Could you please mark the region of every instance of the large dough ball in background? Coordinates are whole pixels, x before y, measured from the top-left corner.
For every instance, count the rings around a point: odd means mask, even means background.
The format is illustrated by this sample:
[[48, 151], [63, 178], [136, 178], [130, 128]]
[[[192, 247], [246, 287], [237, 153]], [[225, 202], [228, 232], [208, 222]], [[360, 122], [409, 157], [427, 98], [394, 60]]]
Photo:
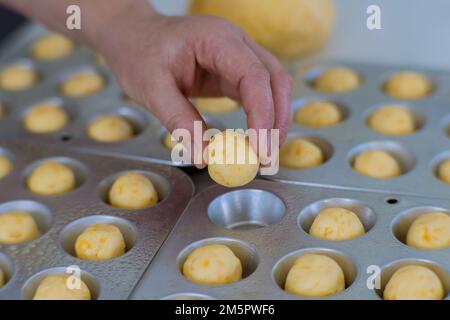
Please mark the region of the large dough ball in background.
[[45, 61], [56, 60], [62, 58], [70, 54], [74, 51], [75, 45], [71, 40], [66, 37], [59, 34], [51, 33], [44, 36], [35, 42], [31, 48], [31, 52], [33, 57], [39, 60], [47, 60]]
[[394, 75], [389, 79], [385, 83], [384, 87], [385, 93], [394, 98], [408, 100], [416, 100], [430, 95], [433, 90], [433, 83], [425, 76], [419, 73], [415, 72], [401, 72]]
[[74, 173], [71, 168], [63, 164], [53, 161], [46, 161], [34, 169], [27, 181], [28, 187], [32, 192], [42, 195], [60, 195], [74, 190], [76, 185], [76, 179]]
[[119, 228], [110, 224], [96, 224], [85, 229], [76, 239], [75, 248], [76, 256], [81, 259], [86, 260], [106, 260], [118, 257], [125, 253], [126, 245], [122, 234]]
[[64, 109], [64, 108], [52, 103], [43, 103], [33, 107], [26, 113], [24, 121], [25, 128], [30, 132], [39, 134], [55, 132], [61, 130], [67, 125], [69, 121], [69, 117]]
[[86, 71], [74, 75], [63, 82], [61, 89], [63, 94], [69, 97], [78, 98], [90, 96], [99, 92], [105, 87], [105, 81], [101, 74], [91, 71]]
[[342, 115], [340, 110], [338, 106], [332, 102], [324, 101], [317, 101], [309, 103], [302, 107], [296, 112], [294, 120], [296, 124], [314, 128], [324, 128], [331, 127], [337, 124], [342, 121]]
[[384, 179], [397, 177], [402, 174], [400, 165], [397, 159], [389, 153], [385, 151], [381, 150], [369, 150], [361, 153], [356, 156], [354, 163], [354, 170], [360, 174], [366, 176], [373, 178]]
[[26, 212], [16, 211], [10, 211], [12, 212], [0, 213], [0, 244], [18, 244], [31, 241], [36, 239], [39, 235], [38, 227], [34, 219], [30, 214]]
[[91, 300], [91, 294], [89, 289], [87, 285], [80, 279], [80, 288], [72, 288], [68, 283], [69, 275], [62, 274], [60, 275], [54, 275], [48, 276], [41, 281], [34, 295], [33, 300]]
[[39, 75], [37, 71], [32, 67], [26, 65], [18, 64], [13, 64], [8, 66], [7, 66], [2, 70], [0, 72], [0, 89], [7, 91], [22, 91], [30, 88], [36, 84], [39, 79]]
[[408, 231], [406, 241], [407, 245], [419, 249], [429, 250], [446, 248], [450, 247], [450, 214], [443, 212], [431, 212], [420, 216], [412, 223]]
[[438, 276], [433, 271], [426, 267], [417, 265], [411, 265], [400, 268], [396, 271], [389, 280], [383, 292], [383, 298], [386, 300], [440, 300], [444, 298], [445, 291], [442, 283]]
[[208, 113], [223, 113], [233, 111], [239, 108], [239, 103], [229, 98], [225, 97], [219, 98], [196, 98], [194, 103], [198, 111]]
[[208, 171], [211, 178], [217, 183], [227, 187], [237, 187], [247, 184], [255, 178], [259, 169], [259, 161], [258, 156], [255, 151], [250, 145], [249, 138], [244, 134], [239, 132], [226, 130], [213, 136], [208, 146]]
[[322, 239], [337, 241], [342, 240], [350, 240], [365, 234], [365, 229], [358, 216], [353, 212], [343, 208], [328, 208], [323, 210], [318, 214], [310, 228], [309, 233], [313, 236]]
[[288, 293], [300, 296], [309, 297], [324, 297], [334, 295], [344, 290], [345, 288], [345, 276], [339, 264], [331, 258], [325, 255], [317, 254], [305, 254], [297, 259], [287, 274], [285, 285], [285, 289]]
[[280, 166], [287, 168], [294, 169], [308, 169], [316, 167], [321, 165], [324, 161], [324, 156], [322, 151], [320, 147], [309, 141], [305, 139], [300, 138], [296, 138], [287, 141], [281, 148], [280, 153]]
[[1, 179], [11, 172], [13, 168], [13, 165], [9, 158], [5, 156], [0, 154], [0, 179]]
[[90, 138], [96, 141], [106, 143], [122, 142], [130, 139], [134, 136], [134, 132], [133, 127], [129, 121], [125, 118], [119, 115], [107, 115], [101, 117], [89, 125], [88, 130], [88, 134]]
[[314, 80], [313, 85], [315, 89], [322, 92], [331, 93], [342, 93], [354, 90], [360, 86], [361, 80], [359, 76], [356, 72], [349, 68], [343, 67], [334, 67], [326, 70], [322, 73]]
[[292, 58], [300, 56], [322, 47], [329, 37], [334, 26], [335, 14], [333, 1], [329, 0], [244, 0], [193, 0], [190, 11], [194, 14], [198, 14], [220, 16], [228, 19], [241, 27], [260, 44], [277, 55]]
[[158, 194], [152, 182], [145, 175], [134, 172], [129, 172], [119, 177], [113, 184], [109, 192], [109, 201], [112, 206], [122, 209], [131, 210], [143, 209], [155, 205], [158, 201]]
[[393, 105], [386, 105], [376, 110], [374, 113], [370, 115], [368, 123], [371, 129], [380, 133], [388, 135], [408, 135], [412, 133], [416, 130], [416, 125], [415, 121], [414, 116], [411, 111], [404, 107]]
[[242, 277], [242, 265], [239, 259], [230, 248], [225, 245], [219, 244], [210, 244], [196, 249], [190, 253], [183, 265], [183, 275], [192, 282], [205, 285], [224, 285], [239, 281]]
[[450, 184], [450, 159], [447, 159], [438, 165], [437, 174], [438, 178], [442, 181], [448, 184]]

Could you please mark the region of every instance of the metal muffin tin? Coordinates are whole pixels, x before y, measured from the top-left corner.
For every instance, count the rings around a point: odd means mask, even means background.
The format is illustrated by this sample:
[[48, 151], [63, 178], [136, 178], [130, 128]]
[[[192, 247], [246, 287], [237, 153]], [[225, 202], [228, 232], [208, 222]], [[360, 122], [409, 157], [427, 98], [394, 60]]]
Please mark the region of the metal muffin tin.
[[[393, 272], [402, 266], [412, 263], [429, 266], [441, 278], [447, 293], [446, 300], [450, 299], [450, 249], [430, 251], [413, 249], [402, 242], [411, 223], [417, 216], [431, 210], [450, 211], [450, 201], [388, 193], [345, 190], [289, 184], [260, 180], [255, 180], [247, 186], [233, 190], [216, 185], [203, 190], [191, 202], [155, 258], [131, 297], [139, 299], [303, 299], [287, 293], [282, 289], [288, 271], [296, 258], [305, 253], [323, 253], [335, 259], [344, 271], [347, 284], [347, 290], [325, 299], [380, 299], [380, 294]], [[221, 243], [229, 246], [240, 259], [243, 266], [243, 280], [223, 286], [211, 286], [199, 285], [189, 281], [182, 275], [181, 268], [187, 256], [194, 248], [211, 243]], [[357, 214], [365, 226], [366, 234], [353, 240], [343, 241], [330, 241], [314, 238], [307, 233], [316, 214], [325, 208], [336, 206], [348, 208]], [[381, 271], [381, 288], [377, 290], [366, 287], [371, 274], [367, 273], [368, 266], [378, 266]]]
[[[193, 184], [187, 175], [175, 168], [139, 161], [75, 152], [49, 146], [37, 146], [20, 141], [14, 142], [0, 140], [0, 153], [9, 156], [14, 165], [14, 170], [0, 181], [0, 214], [12, 210], [21, 210], [30, 212], [37, 222], [41, 235], [37, 240], [18, 245], [0, 245], [0, 267], [5, 271], [8, 280], [5, 286], [0, 289], [0, 299], [31, 299], [37, 286], [44, 276], [54, 273], [64, 273], [68, 267], [75, 265], [82, 270], [81, 277], [90, 288], [94, 299], [126, 299], [129, 295], [193, 195], [194, 189]], [[108, 261], [85, 261], [74, 256], [74, 243], [77, 237], [86, 227], [97, 223], [111, 223], [120, 228], [126, 241], [127, 251], [123, 256]], [[160, 197], [160, 202], [152, 207], [140, 210], [123, 210], [111, 207], [106, 201], [109, 188], [119, 175], [130, 171], [138, 171], [150, 177]], [[53, 159], [72, 167], [77, 179], [77, 188], [72, 192], [59, 196], [42, 196], [32, 193], [26, 186], [26, 177], [37, 164], [44, 159]]]
[[[31, 141], [57, 144], [67, 147], [90, 151], [101, 154], [108, 154], [146, 160], [169, 165], [187, 166], [191, 164], [172, 163], [171, 153], [162, 143], [166, 130], [152, 114], [143, 108], [137, 106], [126, 97], [118, 85], [112, 72], [107, 66], [97, 63], [95, 53], [85, 47], [78, 47], [70, 56], [51, 62], [42, 62], [34, 59], [30, 56], [29, 51], [33, 43], [48, 31], [36, 25], [28, 25], [5, 44], [0, 55], [0, 70], [8, 64], [17, 62], [33, 66], [40, 73], [40, 82], [35, 86], [25, 91], [14, 93], [0, 90], [0, 100], [6, 105], [8, 113], [4, 121], [0, 121], [0, 136], [14, 137]], [[42, 102], [49, 99], [55, 101], [67, 110], [71, 120], [69, 125], [59, 132], [48, 134], [33, 134], [26, 131], [23, 127], [23, 117], [28, 109], [37, 103]], [[128, 141], [117, 143], [101, 143], [94, 141], [87, 136], [86, 131], [89, 124], [101, 115], [119, 114], [127, 118], [134, 127], [135, 137]], [[61, 83], [68, 77], [81, 71], [94, 71], [102, 75], [106, 83], [105, 88], [100, 92], [91, 96], [80, 98], [65, 97], [60, 90]], [[209, 126], [222, 130], [226, 128], [246, 128], [244, 112], [240, 107], [237, 111], [222, 113], [204, 113], [203, 117]]]
[[[289, 131], [289, 138], [300, 137], [308, 138], [321, 147], [327, 160], [323, 165], [312, 169], [296, 170], [281, 168], [276, 176], [265, 176], [267, 178], [285, 182], [305, 184], [317, 186], [332, 186], [353, 189], [378, 191], [446, 198], [450, 195], [450, 185], [441, 182], [435, 175], [436, 166], [441, 160], [450, 158], [450, 85], [450, 72], [433, 70], [409, 66], [391, 66], [344, 62], [331, 62], [311, 59], [292, 68], [295, 75], [295, 97], [293, 105], [294, 112], [310, 101], [325, 100], [334, 102], [344, 110], [344, 121], [334, 127], [319, 129], [310, 128], [293, 123]], [[411, 109], [419, 126], [418, 131], [408, 136], [394, 136], [377, 133], [367, 126], [367, 119], [375, 109], [387, 104], [402, 105]], [[429, 77], [434, 82], [434, 91], [430, 96], [416, 101], [406, 101], [393, 99], [385, 94], [382, 88], [384, 83], [391, 75], [404, 70], [418, 71]], [[355, 154], [368, 149], [380, 149], [387, 150], [398, 159], [404, 172], [400, 177], [389, 179], [376, 179], [363, 176], [353, 170], [351, 164]], [[358, 72], [362, 80], [362, 85], [356, 90], [339, 94], [327, 94], [314, 90], [311, 83], [324, 70], [334, 66], [346, 66]]]

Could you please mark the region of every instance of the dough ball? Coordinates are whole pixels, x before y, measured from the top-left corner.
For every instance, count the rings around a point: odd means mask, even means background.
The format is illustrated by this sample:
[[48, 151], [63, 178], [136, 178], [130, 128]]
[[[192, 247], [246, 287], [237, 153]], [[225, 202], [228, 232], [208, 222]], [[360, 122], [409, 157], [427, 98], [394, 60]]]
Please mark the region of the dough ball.
[[201, 112], [210, 113], [223, 113], [233, 111], [239, 108], [239, 103], [226, 97], [220, 98], [195, 98], [195, 104], [196, 108]]
[[20, 64], [12, 64], [3, 69], [0, 73], [0, 89], [8, 91], [22, 91], [30, 88], [38, 82], [39, 78], [38, 72], [32, 67]]
[[257, 0], [193, 0], [191, 7], [191, 13], [198, 14], [220, 16], [228, 19], [240, 26], [258, 43], [279, 56], [291, 58], [298, 57], [322, 47], [329, 37], [334, 26], [335, 14], [333, 0], [285, 0], [281, 1], [275, 0], [267, 0], [263, 1]]
[[0, 213], [0, 244], [18, 244], [31, 241], [36, 239], [39, 235], [38, 227], [34, 219], [30, 214], [26, 212], [16, 211], [10, 211], [12, 212]]
[[158, 201], [158, 194], [152, 182], [143, 174], [133, 172], [129, 172], [119, 177], [112, 186], [109, 192], [109, 201], [111, 205], [117, 208], [128, 210], [132, 210], [143, 209], [155, 205]]
[[340, 93], [350, 91], [355, 89], [359, 87], [361, 82], [359, 75], [354, 71], [348, 68], [341, 67], [337, 68], [331, 68], [325, 71], [314, 81], [314, 85], [315, 89], [323, 92], [334, 93]]
[[315, 219], [309, 230], [309, 234], [317, 238], [336, 241], [341, 240], [350, 240], [365, 234], [365, 229], [358, 216], [353, 212], [343, 208], [328, 208], [321, 211]]
[[255, 178], [259, 169], [259, 160], [257, 154], [250, 145], [249, 138], [244, 134], [239, 132], [226, 130], [213, 136], [210, 141], [208, 147], [208, 171], [211, 178], [217, 183], [227, 187], [237, 187], [247, 184]]
[[62, 274], [60, 275], [54, 275], [48, 276], [41, 281], [34, 295], [33, 300], [91, 300], [91, 294], [89, 289], [87, 285], [81, 280], [79, 280], [80, 286], [79, 288], [73, 287], [74, 283], [69, 279], [69, 275]]
[[70, 97], [77, 98], [89, 96], [99, 92], [104, 88], [105, 84], [104, 78], [100, 74], [93, 72], [89, 71], [85, 71], [77, 74], [71, 77], [65, 81], [62, 85], [62, 91], [65, 95]]
[[383, 134], [390, 135], [407, 135], [413, 133], [416, 129], [416, 125], [415, 121], [414, 116], [407, 108], [399, 106], [391, 105], [387, 105], [380, 108], [373, 113], [370, 117], [368, 123], [373, 130]]
[[169, 150], [173, 150], [175, 147], [177, 152], [179, 153], [185, 151], [186, 149], [183, 145], [183, 144], [178, 142], [174, 139], [172, 139], [172, 135], [170, 133], [166, 133], [164, 137], [164, 146]]
[[106, 143], [122, 142], [131, 139], [134, 135], [134, 131], [133, 127], [129, 121], [125, 118], [119, 115], [107, 115], [101, 117], [88, 126], [88, 134], [90, 138], [96, 141]]
[[342, 121], [342, 115], [340, 110], [338, 106], [333, 103], [326, 101], [316, 101], [308, 104], [300, 108], [295, 115], [295, 122], [299, 125], [316, 128], [324, 128], [334, 126]]
[[51, 103], [44, 103], [36, 106], [29, 110], [25, 116], [24, 123], [26, 129], [30, 132], [40, 134], [45, 133], [49, 133], [58, 131], [62, 129], [67, 125], [69, 121], [69, 117], [63, 108], [55, 104]]
[[[439, 179], [448, 184], [450, 184], [450, 159], [445, 160], [439, 164], [437, 172], [437, 175]], [[0, 175], [1, 178], [1, 173]], [[1, 168], [0, 171], [1, 172]]]
[[309, 297], [324, 297], [334, 295], [344, 290], [345, 288], [345, 278], [342, 270], [338, 263], [328, 256], [319, 254], [305, 254], [296, 260], [288, 273], [285, 284], [285, 289], [288, 293], [300, 296]]
[[366, 176], [373, 178], [377, 178], [382, 179], [398, 177], [402, 174], [400, 165], [397, 159], [389, 153], [385, 151], [379, 150], [371, 150], [360, 153], [356, 157], [354, 163], [354, 170], [360, 174]]
[[394, 98], [408, 100], [416, 100], [428, 96], [433, 90], [433, 85], [431, 81], [426, 77], [420, 73], [412, 72], [401, 72], [393, 76], [386, 82], [384, 87], [386, 94]]
[[305, 139], [300, 138], [296, 138], [288, 141], [283, 145], [280, 151], [280, 166], [291, 169], [308, 169], [316, 167], [321, 165], [324, 161], [324, 156], [322, 151], [320, 147], [309, 141]]
[[242, 266], [241, 262], [231, 249], [225, 245], [219, 244], [212, 244], [198, 248], [191, 252], [183, 265], [183, 275], [189, 280], [198, 284], [207, 285], [223, 285], [233, 283], [242, 279]]
[[35, 42], [31, 50], [33, 57], [39, 60], [45, 60], [47, 61], [56, 60], [67, 56], [73, 52], [75, 47], [74, 43], [66, 37], [59, 34], [51, 33], [42, 37], [42, 38]]
[[96, 224], [85, 229], [76, 239], [75, 248], [76, 256], [81, 259], [86, 260], [106, 260], [118, 257], [124, 254], [126, 246], [123, 236], [119, 228], [111, 224]]
[[411, 265], [400, 268], [396, 271], [389, 280], [384, 290], [383, 297], [386, 300], [440, 300], [444, 298], [445, 291], [442, 283], [438, 276], [433, 271], [426, 267], [417, 265]]
[[1, 288], [5, 285], [6, 279], [5, 281], [5, 276], [3, 271], [0, 267], [0, 288]]
[[63, 164], [53, 161], [46, 161], [34, 169], [27, 181], [28, 187], [31, 191], [37, 194], [50, 196], [51, 195], [60, 195], [74, 190], [76, 185], [76, 179], [74, 173], [71, 168]]
[[450, 214], [443, 212], [431, 212], [420, 216], [413, 222], [408, 231], [406, 241], [407, 245], [419, 249], [429, 250], [438, 249], [442, 249], [450, 247]]
[[5, 156], [0, 154], [0, 179], [4, 178], [4, 177], [12, 171], [13, 167], [13, 165], [11, 161]]

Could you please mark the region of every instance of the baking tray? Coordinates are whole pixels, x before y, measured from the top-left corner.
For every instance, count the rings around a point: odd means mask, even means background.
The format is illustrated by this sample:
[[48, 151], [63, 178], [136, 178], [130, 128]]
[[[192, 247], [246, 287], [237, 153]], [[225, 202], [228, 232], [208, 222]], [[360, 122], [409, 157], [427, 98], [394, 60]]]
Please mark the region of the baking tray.
[[[347, 280], [347, 290], [325, 299], [380, 299], [380, 294], [392, 273], [400, 267], [412, 263], [426, 265], [436, 272], [441, 279], [448, 293], [450, 289], [450, 251], [446, 249], [433, 251], [418, 250], [407, 246], [403, 243], [407, 229], [415, 217], [430, 210], [450, 211], [450, 201], [380, 192], [368, 192], [278, 183], [264, 180], [255, 180], [247, 186], [233, 190], [216, 185], [203, 190], [190, 203], [150, 266], [145, 275], [130, 298], [138, 299], [306, 299], [286, 293], [281, 289], [288, 271], [296, 257], [306, 253], [321, 253], [331, 256], [341, 265]], [[222, 243], [228, 245], [242, 261], [244, 280], [223, 286], [206, 286], [193, 283], [184, 278], [180, 270], [187, 256], [195, 247], [211, 243]], [[351, 209], [359, 216], [367, 231], [365, 235], [349, 241], [327, 241], [312, 237], [307, 232], [316, 214], [322, 209], [337, 206]], [[367, 282], [372, 284], [374, 267], [381, 271], [381, 285], [379, 290], [368, 288]]]
[[[8, 281], [4, 287], [0, 289], [0, 299], [27, 299], [32, 297], [37, 285], [43, 276], [53, 273], [64, 273], [69, 266], [78, 266], [82, 271], [81, 277], [90, 287], [93, 297], [97, 299], [126, 299], [134, 287], [190, 200], [194, 191], [193, 183], [188, 176], [178, 169], [151, 163], [75, 152], [48, 146], [35, 146], [21, 142], [7, 142], [3, 138], [0, 142], [0, 152], [10, 157], [14, 164], [14, 170], [0, 181], [0, 212], [10, 211], [15, 209], [29, 211], [34, 215], [42, 234], [38, 239], [28, 243], [17, 245], [0, 245], [0, 267], [6, 271]], [[73, 256], [73, 244], [78, 234], [87, 227], [96, 223], [113, 223], [121, 229], [127, 244], [127, 253], [119, 258], [105, 261], [84, 261]], [[110, 186], [120, 174], [129, 171], [141, 172], [151, 178], [161, 198], [158, 204], [150, 208], [139, 210], [123, 210], [111, 207], [105, 200]], [[72, 167], [77, 177], [77, 190], [60, 196], [42, 196], [34, 194], [25, 187], [25, 179], [35, 165], [44, 159], [54, 159]]]
[[[97, 153], [139, 159], [143, 159], [157, 163], [181, 166], [190, 166], [190, 164], [171, 162], [171, 152], [165, 148], [162, 142], [167, 131], [153, 115], [145, 109], [137, 106], [125, 96], [115, 79], [114, 75], [108, 67], [98, 63], [96, 54], [86, 47], [77, 47], [73, 54], [69, 56], [54, 62], [43, 62], [35, 60], [29, 55], [29, 49], [34, 42], [48, 31], [36, 25], [32, 24], [25, 27], [9, 40], [0, 51], [0, 70], [6, 65], [16, 62], [31, 65], [38, 70], [42, 80], [31, 89], [16, 93], [0, 91], [0, 100], [7, 106], [8, 114], [4, 121], [0, 121], [0, 135], [30, 141], [50, 143], [80, 150], [85, 150]], [[69, 125], [58, 133], [44, 134], [33, 134], [26, 131], [22, 124], [24, 115], [31, 106], [47, 100], [55, 101], [67, 110], [71, 120]], [[119, 114], [127, 118], [133, 126], [136, 134], [134, 138], [125, 142], [115, 143], [101, 143], [91, 140], [85, 132], [90, 123], [101, 115]], [[94, 71], [102, 75], [106, 82], [106, 87], [100, 92], [91, 96], [82, 98], [75, 98], [65, 97], [60, 91], [60, 85], [67, 77], [81, 71]], [[223, 130], [227, 128], [247, 128], [243, 108], [234, 111], [223, 113], [206, 113], [202, 114], [209, 127]]]

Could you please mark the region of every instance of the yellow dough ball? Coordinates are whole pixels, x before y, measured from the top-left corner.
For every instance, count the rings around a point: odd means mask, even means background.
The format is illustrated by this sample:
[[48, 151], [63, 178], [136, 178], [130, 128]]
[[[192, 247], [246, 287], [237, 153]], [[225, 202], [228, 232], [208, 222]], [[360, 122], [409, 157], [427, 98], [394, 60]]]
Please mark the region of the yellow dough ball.
[[44, 103], [35, 106], [30, 109], [25, 116], [24, 123], [26, 129], [30, 132], [39, 134], [55, 132], [61, 130], [67, 125], [69, 121], [69, 117], [63, 108], [55, 104], [51, 103]]
[[118, 257], [124, 254], [126, 246], [123, 236], [119, 228], [110, 224], [97, 224], [87, 228], [76, 238], [75, 248], [76, 256], [81, 259], [86, 260], [106, 260]]
[[348, 68], [341, 67], [337, 68], [331, 68], [325, 71], [314, 81], [314, 85], [315, 89], [323, 92], [336, 93], [340, 93], [350, 91], [355, 89], [360, 86], [360, 78], [358, 74], [354, 71]]
[[76, 287], [76, 282], [69, 279], [69, 275], [62, 274], [60, 275], [54, 275], [48, 276], [41, 281], [34, 295], [33, 300], [91, 300], [91, 294], [89, 288], [80, 278], [79, 283], [79, 288]]
[[40, 39], [36, 41], [31, 50], [33, 57], [39, 60], [44, 60], [48, 61], [55, 60], [62, 58], [71, 54], [74, 50], [75, 45], [71, 40], [59, 34], [51, 33], [44, 36]]
[[365, 230], [363, 225], [357, 215], [353, 212], [343, 208], [328, 208], [321, 211], [315, 219], [309, 230], [310, 235], [322, 239], [338, 241], [339, 240], [350, 240], [365, 234]]
[[242, 279], [242, 265], [239, 259], [230, 248], [225, 245], [217, 244], [210, 244], [196, 249], [190, 253], [183, 265], [183, 275], [189, 280], [198, 284], [207, 285], [223, 285], [233, 283]]
[[11, 172], [13, 168], [13, 164], [12, 163], [6, 156], [2, 155], [0, 155], [0, 179], [4, 178], [7, 175]]
[[415, 100], [426, 97], [431, 93], [433, 89], [433, 85], [431, 81], [426, 77], [420, 73], [412, 72], [402, 72], [393, 76], [386, 82], [384, 87], [386, 94], [394, 98], [408, 100]]
[[324, 161], [324, 156], [322, 151], [320, 147], [309, 141], [305, 139], [300, 138], [296, 138], [288, 141], [283, 145], [280, 151], [280, 166], [287, 168], [294, 169], [308, 169], [316, 167], [321, 165]]
[[288, 293], [300, 296], [309, 297], [324, 297], [334, 295], [344, 290], [345, 288], [345, 278], [342, 270], [338, 263], [328, 256], [319, 254], [305, 254], [297, 259], [287, 274], [285, 285], [285, 289]]
[[400, 268], [396, 271], [389, 280], [383, 292], [383, 298], [386, 300], [440, 300], [444, 298], [445, 291], [442, 283], [438, 276], [433, 271], [426, 267], [417, 265], [411, 265]]
[[143, 174], [133, 172], [129, 172], [119, 177], [113, 184], [109, 192], [109, 201], [112, 206], [122, 209], [131, 210], [143, 209], [155, 205], [158, 201], [158, 194], [152, 182]]
[[354, 170], [360, 174], [373, 178], [383, 179], [390, 178], [398, 177], [402, 174], [400, 165], [397, 159], [386, 151], [378, 150], [371, 150], [360, 153], [356, 157], [354, 163]]
[[88, 126], [88, 134], [90, 138], [96, 141], [106, 143], [122, 142], [131, 139], [134, 135], [134, 131], [133, 127], [129, 121], [125, 118], [119, 115], [107, 115], [101, 117]]
[[419, 249], [430, 250], [447, 248], [450, 247], [450, 214], [443, 212], [430, 212], [419, 217], [413, 222], [408, 231], [406, 241], [407, 245]]
[[12, 212], [0, 213], [0, 244], [18, 244], [31, 241], [36, 239], [39, 235], [38, 227], [34, 219], [30, 214], [26, 212], [16, 211], [10, 211]]
[[186, 150], [182, 143], [177, 142], [175, 139], [172, 139], [172, 135], [170, 133], [166, 133], [166, 134], [164, 137], [164, 142], [163, 140], [164, 146], [169, 150], [173, 150], [175, 147], [175, 152], [177, 152], [179, 153]]
[[8, 91], [22, 91], [30, 88], [38, 82], [39, 78], [38, 72], [32, 67], [20, 64], [13, 64], [1, 70], [0, 75], [0, 89]]
[[407, 135], [413, 133], [416, 129], [416, 125], [414, 117], [412, 113], [406, 108], [399, 106], [392, 105], [388, 105], [380, 108], [373, 113], [370, 117], [368, 123], [373, 130], [383, 134], [390, 135]]
[[281, 1], [275, 0], [213, 0], [193, 0], [191, 7], [191, 13], [196, 14], [211, 15], [224, 17], [240, 26], [261, 45], [278, 55], [288, 57], [298, 57], [322, 47], [329, 37], [334, 26], [335, 14], [333, 0], [285, 0]]
[[71, 168], [63, 164], [53, 161], [46, 161], [33, 170], [27, 181], [28, 187], [34, 193], [42, 195], [60, 195], [75, 190], [76, 181], [74, 173]]
[[223, 113], [233, 111], [239, 108], [239, 103], [226, 97], [220, 98], [195, 98], [195, 104], [196, 108], [201, 112], [210, 113]]
[[95, 94], [99, 92], [103, 89], [105, 85], [105, 81], [103, 77], [99, 74], [94, 72], [87, 71], [76, 74], [65, 81], [62, 85], [62, 92], [67, 96], [77, 98], [89, 96]]
[[[450, 184], [450, 159], [445, 160], [439, 164], [437, 172], [437, 175], [439, 179], [448, 184]], [[1, 177], [1, 173], [0, 175]]]
[[208, 172], [211, 178], [217, 183], [227, 187], [237, 187], [247, 184], [255, 178], [259, 169], [259, 160], [257, 154], [250, 145], [249, 139], [245, 134], [234, 131], [227, 130], [213, 136], [208, 146]]
[[333, 103], [326, 101], [316, 101], [308, 104], [299, 109], [295, 115], [295, 123], [299, 125], [316, 128], [324, 128], [333, 126], [337, 124], [342, 121], [342, 116], [341, 112], [337, 106]]
[[5, 276], [3, 271], [0, 267], [0, 288], [2, 288], [5, 284]]

